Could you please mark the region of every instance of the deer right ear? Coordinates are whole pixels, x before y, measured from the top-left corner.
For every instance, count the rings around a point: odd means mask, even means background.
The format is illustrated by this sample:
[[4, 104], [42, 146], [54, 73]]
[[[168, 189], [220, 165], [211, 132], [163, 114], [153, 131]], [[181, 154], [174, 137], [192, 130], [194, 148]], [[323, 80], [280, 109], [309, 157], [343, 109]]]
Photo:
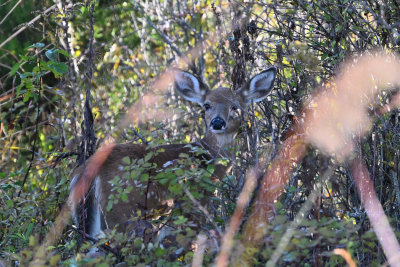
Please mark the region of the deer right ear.
[[178, 92], [187, 100], [201, 104], [204, 102], [204, 98], [206, 94], [206, 89], [204, 89], [204, 87], [202, 83], [197, 77], [190, 73], [185, 71], [179, 70], [175, 70], [174, 74], [175, 82], [175, 87]]
[[256, 103], [261, 101], [267, 97], [271, 91], [276, 77], [277, 71], [276, 67], [271, 67], [267, 69], [256, 75], [248, 82], [246, 87], [241, 90], [241, 92], [244, 98], [246, 105], [250, 104], [252, 102]]

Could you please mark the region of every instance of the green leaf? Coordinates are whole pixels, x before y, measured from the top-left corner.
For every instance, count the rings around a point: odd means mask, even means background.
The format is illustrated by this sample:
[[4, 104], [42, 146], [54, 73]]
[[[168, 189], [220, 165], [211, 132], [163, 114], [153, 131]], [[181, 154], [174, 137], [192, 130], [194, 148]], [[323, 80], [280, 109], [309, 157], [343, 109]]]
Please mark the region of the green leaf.
[[[35, 66], [32, 70], [32, 73], [40, 75], [41, 71], [40, 67], [39, 66]], [[46, 68], [47, 67], [47, 63], [46, 65], [45, 62], [42, 61], [40, 62], [42, 67]]]
[[144, 160], [144, 162], [148, 162], [153, 155], [153, 152], [148, 152], [145, 157]]
[[174, 221], [175, 226], [176, 225], [180, 225], [186, 222], [188, 219], [183, 216], [178, 216], [178, 219]]
[[72, 58], [70, 57], [72, 56], [65, 51], [60, 49], [56, 49], [56, 53], [57, 52], [63, 55], [68, 58]]
[[166, 254], [166, 250], [161, 248], [162, 247], [158, 247], [155, 249], [155, 253], [157, 257], [160, 257]]
[[27, 237], [31, 235], [34, 225], [34, 223], [30, 223], [28, 226], [27, 230], [26, 231], [25, 236], [27, 236]]
[[133, 188], [133, 186], [129, 185], [131, 186], [128, 186], [125, 190], [126, 193], [128, 193], [132, 192]]
[[23, 102], [27, 102], [32, 96], [32, 92], [33, 91], [29, 90], [25, 93], [23, 100]]
[[44, 47], [46, 45], [44, 43], [36, 42], [38, 43], [33, 44], [27, 48], [35, 48], [39, 49]]
[[11, 200], [7, 200], [6, 203], [6, 207], [8, 208], [12, 208], [14, 206], [14, 202]]
[[215, 166], [211, 164], [207, 166], [207, 171], [210, 173], [214, 173]]
[[16, 95], [19, 96], [20, 94], [20, 92], [24, 85], [24, 82], [21, 82], [20, 86], [19, 84], [18, 87], [16, 89]]
[[57, 62], [58, 57], [57, 59], [58, 54], [56, 49], [50, 49], [46, 51], [45, 54], [48, 59], [52, 61]]
[[20, 73], [20, 78], [22, 79], [26, 79], [25, 78], [33, 76], [32, 72], [25, 72], [21, 74]]
[[138, 180], [142, 181], [147, 182], [149, 178], [149, 174], [147, 173], [143, 173], [140, 177], [140, 179]]
[[166, 175], [163, 173], [158, 173], [155, 178], [156, 178], [158, 182], [162, 185], [166, 185], [169, 182], [168, 175]]
[[15, 74], [21, 65], [22, 65], [23, 61], [16, 63], [12, 68], [9, 74], [11, 78], [14, 74], [15, 76]]
[[114, 203], [112, 202], [114, 201], [109, 200], [106, 207], [106, 211], [109, 212], [112, 208]]
[[189, 155], [185, 153], [180, 153], [179, 156], [181, 158], [189, 158]]
[[55, 62], [51, 64], [50, 63], [49, 67], [55, 75], [64, 74], [68, 72], [68, 66], [64, 63], [63, 62], [57, 63]]
[[177, 175], [178, 177], [183, 175], [184, 173], [184, 171], [180, 168], [178, 169], [176, 169], [175, 173], [176, 177]]
[[170, 184], [168, 188], [170, 192], [176, 195], [178, 195], [182, 193], [183, 191], [183, 190], [180, 184], [174, 183], [176, 184]]
[[122, 160], [123, 163], [127, 165], [131, 164], [130, 163], [130, 158], [128, 157], [124, 157]]

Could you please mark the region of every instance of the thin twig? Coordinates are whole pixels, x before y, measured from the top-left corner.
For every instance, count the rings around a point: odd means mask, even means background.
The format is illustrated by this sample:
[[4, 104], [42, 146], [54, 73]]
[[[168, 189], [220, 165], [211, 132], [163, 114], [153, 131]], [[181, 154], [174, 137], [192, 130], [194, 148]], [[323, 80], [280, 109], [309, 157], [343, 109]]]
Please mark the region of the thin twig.
[[10, 36], [4, 41], [0, 44], [0, 48], [1, 48], [6, 44], [9, 42], [23, 31], [26, 29], [43, 16], [50, 12], [51, 11], [56, 7], [56, 4], [53, 5], [47, 9], [41, 14], [37, 16], [22, 27], [17, 31]]
[[7, 18], [14, 10], [22, 1], [23, 0], [19, 0], [11, 9], [0, 22], [0, 26]]
[[9, 0], [5, 2], [1, 4], [0, 3], [0, 7], [7, 5], [8, 3], [12, 1], [13, 0]]

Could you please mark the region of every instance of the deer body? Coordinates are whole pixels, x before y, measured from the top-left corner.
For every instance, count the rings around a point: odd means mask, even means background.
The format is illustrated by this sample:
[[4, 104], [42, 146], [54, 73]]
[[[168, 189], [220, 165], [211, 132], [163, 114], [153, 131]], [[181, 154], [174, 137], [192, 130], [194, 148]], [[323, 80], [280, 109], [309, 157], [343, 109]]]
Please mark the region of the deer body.
[[[163, 145], [154, 147], [137, 144], [118, 144], [113, 147], [111, 153], [100, 168], [88, 193], [83, 204], [75, 201], [72, 206], [76, 222], [82, 222], [81, 213], [78, 206], [84, 206], [86, 232], [94, 238], [105, 230], [117, 227], [118, 231], [126, 232], [132, 230], [138, 210], [143, 218], [154, 218], [165, 211], [172, 208], [172, 203], [179, 200], [171, 200], [168, 182], [162, 182], [157, 179], [174, 167], [180, 168], [178, 164], [186, 159], [195, 159], [200, 168], [207, 168], [207, 164], [220, 157], [233, 158], [234, 138], [241, 123], [239, 109], [244, 109], [249, 103], [263, 100], [271, 91], [276, 74], [276, 69], [272, 67], [255, 76], [242, 88], [233, 92], [227, 88], [218, 88], [211, 91], [196, 77], [190, 73], [179, 70], [175, 72], [175, 88], [185, 99], [202, 105], [205, 112], [206, 133], [203, 139], [196, 143]], [[210, 179], [214, 181], [222, 179], [225, 175], [228, 166], [216, 165]], [[72, 192], [79, 180], [84, 169], [80, 167], [74, 171], [71, 187]], [[116, 198], [111, 195], [123, 195], [125, 191], [126, 195], [109, 208], [109, 202]], [[132, 177], [133, 173], [141, 177]], [[123, 189], [117, 189], [122, 185]]]

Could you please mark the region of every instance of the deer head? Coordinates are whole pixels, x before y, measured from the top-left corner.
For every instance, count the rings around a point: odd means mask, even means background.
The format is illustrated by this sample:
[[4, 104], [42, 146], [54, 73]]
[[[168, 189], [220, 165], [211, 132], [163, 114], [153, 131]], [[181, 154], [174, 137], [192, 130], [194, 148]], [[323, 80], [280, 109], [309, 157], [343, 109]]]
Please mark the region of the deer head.
[[221, 147], [231, 144], [236, 133], [241, 123], [239, 111], [244, 109], [248, 105], [253, 102], [259, 102], [266, 98], [272, 89], [276, 74], [276, 67], [271, 67], [267, 69], [251, 78], [243, 87], [233, 91], [228, 88], [221, 87], [211, 91], [198, 77], [185, 71], [179, 70], [175, 72], [175, 88], [186, 100], [200, 104], [203, 108], [205, 112], [205, 122], [208, 136], [213, 136], [217, 142], [216, 146]]

